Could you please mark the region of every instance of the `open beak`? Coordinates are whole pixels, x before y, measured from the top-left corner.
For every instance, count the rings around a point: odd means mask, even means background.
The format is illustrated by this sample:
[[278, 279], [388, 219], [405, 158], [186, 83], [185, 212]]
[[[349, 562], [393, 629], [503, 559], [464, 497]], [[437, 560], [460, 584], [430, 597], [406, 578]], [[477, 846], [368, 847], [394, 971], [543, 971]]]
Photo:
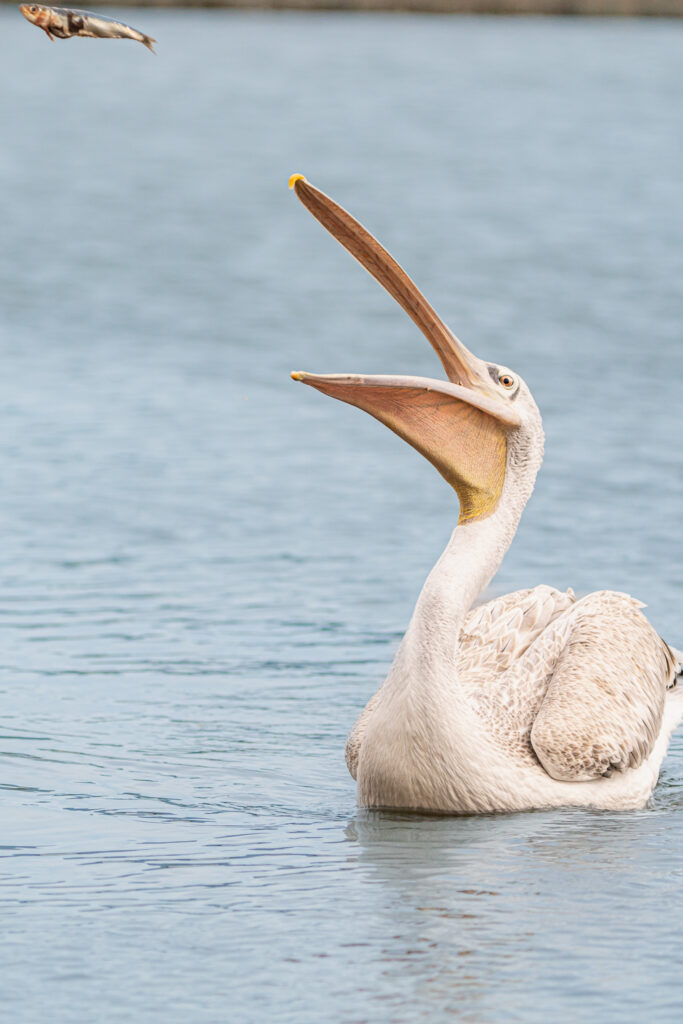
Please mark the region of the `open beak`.
[[471, 353], [451, 332], [405, 272], [375, 238], [346, 211], [300, 175], [293, 175], [289, 182], [299, 199], [330, 233], [373, 275], [413, 320], [431, 344], [444, 367], [449, 382], [419, 377], [292, 373], [292, 378], [310, 385], [324, 393], [365, 410], [386, 425], [424, 455], [455, 489], [460, 500], [460, 522], [484, 518], [494, 512], [504, 484], [508, 431], [521, 423], [516, 411], [498, 396], [486, 364]]

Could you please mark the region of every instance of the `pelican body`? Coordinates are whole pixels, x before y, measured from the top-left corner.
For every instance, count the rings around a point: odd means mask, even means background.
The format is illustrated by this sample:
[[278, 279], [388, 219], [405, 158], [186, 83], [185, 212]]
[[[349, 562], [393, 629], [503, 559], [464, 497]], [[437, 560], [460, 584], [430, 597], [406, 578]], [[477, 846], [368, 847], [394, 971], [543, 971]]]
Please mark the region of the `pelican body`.
[[683, 656], [663, 641], [642, 613], [643, 604], [624, 594], [602, 590], [582, 598], [542, 585], [472, 607], [493, 577], [514, 536], [543, 459], [544, 437], [540, 413], [526, 383], [509, 368], [477, 358], [454, 336], [400, 266], [351, 215], [298, 174], [289, 183], [311, 214], [384, 286], [428, 338], [443, 365], [448, 381], [418, 377], [293, 373], [293, 378], [372, 414], [427, 458], [459, 495], [458, 525], [426, 582], [386, 680], [361, 713], [347, 740], [346, 761], [358, 785], [358, 801], [365, 807], [456, 814], [521, 811], [570, 805], [608, 809], [634, 809], [644, 806], [653, 791], [672, 731], [683, 716], [683, 688], [677, 688]]

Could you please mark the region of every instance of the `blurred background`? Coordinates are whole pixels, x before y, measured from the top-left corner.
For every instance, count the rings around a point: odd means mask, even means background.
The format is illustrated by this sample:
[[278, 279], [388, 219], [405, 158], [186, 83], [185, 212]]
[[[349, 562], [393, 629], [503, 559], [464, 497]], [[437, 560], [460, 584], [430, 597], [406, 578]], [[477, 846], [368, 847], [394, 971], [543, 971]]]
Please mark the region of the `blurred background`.
[[[195, 9], [224, 8], [251, 10], [287, 10], [352, 11], [359, 12], [376, 11], [391, 12], [526, 15], [635, 17], [680, 17], [683, 13], [683, 0], [183, 0], [179, 3], [172, 0], [129, 0], [128, 7], [191, 8]], [[96, 0], [95, 8], [106, 6], [101, 0]]]
[[674, 960], [683, 920], [683, 752], [676, 738], [651, 808], [633, 815], [568, 811], [458, 821], [359, 813], [342, 755], [346, 732], [387, 671], [420, 589], [457, 519], [457, 499], [428, 463], [373, 420], [289, 381], [289, 370], [441, 374], [436, 359], [417, 329], [286, 190], [289, 174], [300, 171], [359, 217], [398, 258], [467, 346], [525, 376], [545, 417], [546, 460], [517, 537], [487, 596], [537, 584], [629, 591], [648, 604], [651, 621], [671, 642], [683, 647], [681, 354], [683, 22], [665, 20], [525, 19], [378, 14], [106, 9], [158, 39], [157, 58], [134, 43], [74, 39], [52, 43], [10, 6], [0, 8], [0, 183], [3, 202], [0, 254], [0, 616], [1, 998], [12, 1021], [320, 1022], [678, 1020], [681, 992]]

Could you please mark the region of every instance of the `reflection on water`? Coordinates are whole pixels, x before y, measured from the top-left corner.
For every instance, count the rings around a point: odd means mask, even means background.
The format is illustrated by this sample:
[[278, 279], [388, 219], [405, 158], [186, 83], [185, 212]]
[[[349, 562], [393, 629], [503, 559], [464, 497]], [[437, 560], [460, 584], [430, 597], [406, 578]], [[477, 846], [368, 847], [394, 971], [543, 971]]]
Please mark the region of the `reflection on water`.
[[583, 592], [605, 586], [637, 593], [662, 633], [681, 646], [681, 498], [680, 353], [682, 238], [681, 31], [678, 24], [147, 11], [145, 28], [161, 41], [156, 61], [139, 48], [77, 40], [48, 47], [13, 9], [3, 10], [0, 181], [5, 199], [0, 265], [1, 435], [0, 746], [3, 1002], [13, 1022], [82, 1021], [315, 1022], [677, 1020], [680, 997], [674, 954], [681, 938], [683, 759], [678, 738], [651, 807], [634, 815], [563, 812], [467, 819], [411, 818], [357, 812], [343, 757], [345, 732], [386, 671], [423, 580], [456, 519], [453, 498], [431, 468], [374, 422], [288, 382], [290, 368], [434, 374], [434, 358], [418, 332], [287, 194], [288, 174], [300, 170], [353, 209], [394, 250], [468, 345], [524, 374], [542, 407], [548, 438], [546, 465], [494, 592], [545, 582]]
[[347, 837], [362, 848], [357, 863], [369, 870], [368, 879], [382, 890], [391, 908], [386, 932], [393, 937], [387, 955], [391, 984], [400, 991], [406, 984], [406, 963], [410, 963], [410, 990], [426, 1020], [436, 1011], [456, 1013], [461, 1020], [506, 1019], [511, 1006], [519, 1007], [526, 1019], [541, 1020], [551, 1007], [579, 997], [586, 1016], [598, 1015], [608, 1000], [614, 1018], [650, 996], [654, 978], [663, 979], [658, 950], [651, 948], [650, 938], [658, 933], [664, 920], [677, 931], [676, 913], [661, 901], [678, 903], [677, 881], [668, 875], [666, 860], [676, 839], [655, 813], [622, 816], [560, 812], [459, 821], [358, 816], [347, 826]]

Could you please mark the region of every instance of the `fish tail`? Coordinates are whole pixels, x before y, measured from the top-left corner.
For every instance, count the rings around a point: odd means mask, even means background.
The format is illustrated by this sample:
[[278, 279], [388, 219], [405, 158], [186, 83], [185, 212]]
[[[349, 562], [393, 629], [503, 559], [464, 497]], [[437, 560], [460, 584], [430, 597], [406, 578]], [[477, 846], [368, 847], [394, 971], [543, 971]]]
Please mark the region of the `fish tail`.
[[145, 47], [147, 47], [150, 51], [156, 55], [156, 52], [152, 44], [156, 43], [157, 41], [151, 37], [141, 34], [142, 36], [141, 41]]

